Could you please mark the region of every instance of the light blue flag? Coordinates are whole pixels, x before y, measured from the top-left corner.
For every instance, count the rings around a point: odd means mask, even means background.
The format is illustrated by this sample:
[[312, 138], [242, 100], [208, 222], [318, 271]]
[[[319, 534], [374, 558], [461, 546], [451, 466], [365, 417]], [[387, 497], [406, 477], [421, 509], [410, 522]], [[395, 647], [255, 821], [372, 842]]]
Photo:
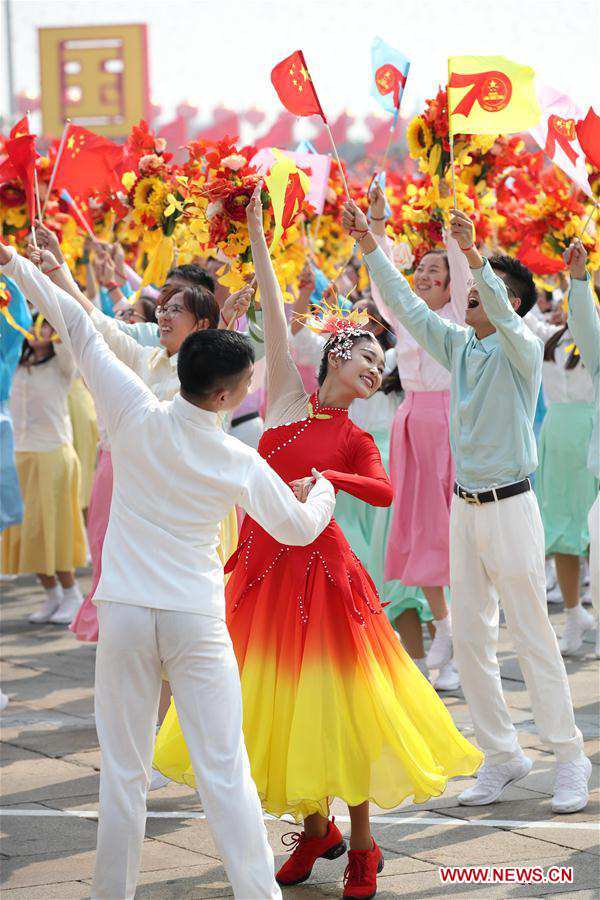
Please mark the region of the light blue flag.
[[410, 66], [409, 60], [402, 54], [390, 46], [380, 38], [376, 36], [371, 49], [372, 72], [371, 87], [371, 94], [384, 109], [397, 117]]
[[317, 152], [315, 148], [311, 142], [305, 139], [304, 139], [299, 142], [295, 152], [310, 153], [316, 154]]

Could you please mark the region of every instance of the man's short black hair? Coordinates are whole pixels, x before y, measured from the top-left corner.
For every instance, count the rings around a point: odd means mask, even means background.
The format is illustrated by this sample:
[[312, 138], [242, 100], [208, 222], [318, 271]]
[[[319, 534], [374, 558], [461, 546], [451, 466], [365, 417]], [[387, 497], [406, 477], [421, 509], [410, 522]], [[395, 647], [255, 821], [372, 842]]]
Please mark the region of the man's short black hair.
[[234, 331], [207, 329], [189, 334], [182, 343], [178, 355], [178, 374], [182, 391], [189, 396], [205, 397], [219, 390], [236, 388], [239, 377], [254, 363], [254, 351], [249, 341], [242, 335]]
[[212, 275], [204, 268], [194, 263], [189, 264], [185, 264], [172, 268], [167, 275], [167, 280], [175, 279], [189, 283], [191, 285], [198, 285], [206, 288], [214, 294], [215, 288], [215, 281]]
[[489, 263], [495, 273], [503, 273], [505, 282], [509, 290], [509, 295], [520, 298], [521, 302], [516, 311], [520, 317], [524, 317], [533, 307], [537, 299], [537, 290], [530, 270], [519, 260], [506, 255], [498, 254], [489, 258]]

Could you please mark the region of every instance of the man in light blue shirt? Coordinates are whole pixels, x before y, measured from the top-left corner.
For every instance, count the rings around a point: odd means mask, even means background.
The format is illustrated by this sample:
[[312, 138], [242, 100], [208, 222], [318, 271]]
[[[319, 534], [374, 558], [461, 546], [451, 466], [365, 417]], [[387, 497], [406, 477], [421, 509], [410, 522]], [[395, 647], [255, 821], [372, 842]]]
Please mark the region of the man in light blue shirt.
[[[568, 324], [572, 335], [580, 352], [581, 358], [591, 377], [595, 388], [595, 412], [594, 425], [588, 452], [588, 467], [596, 477], [600, 479], [600, 319], [589, 276], [586, 271], [587, 254], [580, 240], [575, 240], [565, 255], [566, 261], [570, 265], [571, 283], [568, 310]], [[596, 617], [600, 617], [600, 495], [593, 505], [588, 516], [590, 539], [590, 576], [592, 600]], [[599, 618], [596, 641], [596, 657], [600, 659], [600, 620]]]
[[455, 657], [478, 741], [486, 756], [475, 785], [458, 796], [463, 805], [485, 805], [497, 799], [508, 785], [528, 775], [533, 763], [522, 752], [502, 691], [500, 673], [496, 654], [500, 598], [529, 692], [534, 718], [542, 740], [556, 754], [557, 766], [553, 810], [560, 813], [579, 811], [587, 804], [591, 764], [584, 755], [582, 736], [575, 723], [566, 671], [547, 612], [545, 586], [544, 533], [538, 506], [528, 477], [538, 465], [533, 423], [541, 377], [542, 345], [521, 319], [535, 303], [535, 287], [530, 272], [518, 261], [502, 255], [485, 261], [474, 246], [472, 222], [466, 214], [453, 209], [450, 231], [465, 254], [472, 273], [464, 327], [441, 318], [418, 297], [375, 242], [364, 214], [352, 201], [345, 206], [343, 225], [359, 241], [366, 263], [385, 303], [419, 344], [451, 373], [451, 446], [457, 471], [450, 521], [450, 573]]

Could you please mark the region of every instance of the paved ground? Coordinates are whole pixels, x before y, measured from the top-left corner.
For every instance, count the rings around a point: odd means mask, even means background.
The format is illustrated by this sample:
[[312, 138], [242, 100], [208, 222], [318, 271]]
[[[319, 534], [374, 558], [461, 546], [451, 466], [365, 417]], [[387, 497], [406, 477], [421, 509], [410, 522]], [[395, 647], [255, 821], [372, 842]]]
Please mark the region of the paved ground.
[[[2, 717], [2, 806], [5, 810], [1, 854], [3, 869], [2, 900], [38, 900], [89, 897], [96, 832], [95, 819], [69, 816], [69, 811], [97, 811], [99, 758], [92, 699], [94, 647], [78, 644], [66, 628], [28, 625], [26, 615], [36, 607], [41, 592], [31, 578], [2, 585], [3, 655], [2, 686], [12, 701]], [[594, 765], [593, 797], [586, 812], [568, 817], [553, 817], [550, 810], [553, 770], [552, 757], [540, 746], [519, 667], [503, 631], [501, 653], [505, 691], [524, 746], [536, 762], [532, 773], [494, 806], [468, 809], [457, 806], [456, 797], [465, 784], [461, 779], [451, 784], [445, 796], [420, 807], [406, 804], [378, 820], [373, 830], [387, 857], [378, 897], [420, 900], [445, 896], [488, 898], [527, 897], [597, 898], [600, 883], [598, 831], [588, 825], [598, 823], [600, 752], [598, 725], [598, 663], [590, 657], [567, 664], [579, 724]], [[196, 796], [186, 787], [171, 786], [150, 795], [148, 825], [137, 898], [211, 898], [232, 896]], [[572, 885], [441, 885], [438, 868], [447, 865], [572, 865], [575, 879]], [[284, 892], [292, 900], [339, 897], [345, 860], [318, 863], [309, 884]], [[458, 726], [469, 735], [472, 729], [462, 694], [447, 695], [447, 703]], [[267, 825], [276, 855], [282, 861], [280, 837], [291, 826], [271, 820]], [[554, 624], [562, 625], [561, 607], [551, 607]]]

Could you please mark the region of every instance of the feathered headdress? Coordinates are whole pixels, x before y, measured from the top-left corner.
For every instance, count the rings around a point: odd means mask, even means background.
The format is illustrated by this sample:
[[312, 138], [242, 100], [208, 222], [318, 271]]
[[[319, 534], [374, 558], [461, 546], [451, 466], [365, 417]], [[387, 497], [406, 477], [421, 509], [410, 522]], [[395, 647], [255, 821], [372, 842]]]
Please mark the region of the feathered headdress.
[[340, 306], [337, 292], [334, 286], [330, 285], [326, 290], [320, 303], [321, 311], [319, 315], [309, 313], [297, 316], [297, 320], [301, 321], [303, 326], [318, 334], [328, 336], [324, 348], [326, 352], [331, 352], [343, 359], [350, 359], [353, 342], [352, 338], [358, 337], [369, 334], [368, 325], [370, 318], [366, 310], [360, 311], [353, 309], [350, 313], [345, 313]]

